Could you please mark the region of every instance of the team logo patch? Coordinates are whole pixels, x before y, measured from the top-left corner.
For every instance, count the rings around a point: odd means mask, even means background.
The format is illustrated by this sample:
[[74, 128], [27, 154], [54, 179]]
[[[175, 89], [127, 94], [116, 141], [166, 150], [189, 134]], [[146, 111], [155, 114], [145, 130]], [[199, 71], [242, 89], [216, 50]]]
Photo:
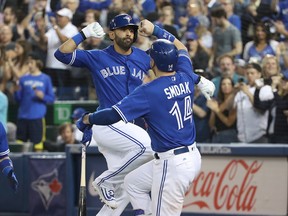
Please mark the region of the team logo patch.
[[59, 195], [63, 187], [63, 184], [59, 181], [58, 176], [58, 170], [56, 169], [55, 168], [52, 172], [39, 176], [37, 180], [33, 181], [31, 184], [32, 189], [38, 192], [39, 195], [46, 210], [48, 210], [51, 202], [55, 196]]
[[171, 71], [173, 70], [173, 64], [169, 64], [171, 65], [168, 65], [168, 70]]
[[132, 19], [132, 17], [127, 15], [128, 16], [123, 17], [123, 19], [126, 19], [129, 24]]

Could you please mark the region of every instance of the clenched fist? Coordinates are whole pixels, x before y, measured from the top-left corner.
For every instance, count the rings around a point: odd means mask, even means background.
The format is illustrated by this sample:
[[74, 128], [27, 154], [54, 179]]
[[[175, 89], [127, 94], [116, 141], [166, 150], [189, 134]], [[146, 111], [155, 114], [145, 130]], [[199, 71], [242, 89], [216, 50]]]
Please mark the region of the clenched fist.
[[151, 36], [154, 30], [154, 24], [146, 19], [145, 19], [141, 21], [139, 27], [139, 29], [138, 30], [140, 35], [148, 37], [149, 36]]
[[83, 27], [82, 31], [86, 38], [93, 37], [98, 38], [102, 38], [105, 34], [104, 30], [103, 29], [99, 23], [98, 22], [94, 22], [88, 25], [84, 28]]

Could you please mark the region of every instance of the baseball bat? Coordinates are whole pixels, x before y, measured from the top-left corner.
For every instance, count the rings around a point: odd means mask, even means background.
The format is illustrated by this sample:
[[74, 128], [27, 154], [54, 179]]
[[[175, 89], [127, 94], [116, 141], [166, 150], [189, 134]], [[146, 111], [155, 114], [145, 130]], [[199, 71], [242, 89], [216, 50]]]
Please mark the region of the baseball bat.
[[84, 144], [82, 144], [81, 161], [81, 175], [80, 184], [79, 199], [79, 203], [78, 216], [86, 216], [86, 145]]

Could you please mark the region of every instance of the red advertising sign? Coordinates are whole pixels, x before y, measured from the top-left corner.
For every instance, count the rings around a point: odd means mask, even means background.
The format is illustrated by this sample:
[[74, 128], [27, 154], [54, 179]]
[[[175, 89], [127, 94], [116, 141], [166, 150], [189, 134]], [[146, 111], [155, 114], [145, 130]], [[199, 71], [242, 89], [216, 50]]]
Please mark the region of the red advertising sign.
[[202, 159], [202, 167], [201, 171], [186, 194], [183, 210], [185, 212], [220, 213], [248, 215], [286, 215], [287, 211], [287, 158], [257, 157], [226, 157], [204, 156]]

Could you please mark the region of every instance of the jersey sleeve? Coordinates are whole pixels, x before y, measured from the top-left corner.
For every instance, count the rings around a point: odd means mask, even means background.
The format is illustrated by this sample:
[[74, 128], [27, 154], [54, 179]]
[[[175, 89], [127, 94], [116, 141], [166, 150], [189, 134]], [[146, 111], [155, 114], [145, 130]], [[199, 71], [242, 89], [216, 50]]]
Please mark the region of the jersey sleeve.
[[[76, 67], [88, 67], [86, 66], [90, 64], [90, 62], [95, 62], [95, 57], [96, 59], [99, 55], [99, 51], [98, 53], [96, 50], [88, 50], [90, 51], [76, 49], [74, 52], [70, 53], [63, 53], [58, 49], [57, 49], [54, 55], [56, 58], [58, 60], [63, 63], [67, 65], [70, 65]], [[93, 61], [91, 60], [94, 59]]]
[[136, 88], [133, 92], [124, 98], [119, 102], [116, 105], [112, 106], [118, 113], [121, 117], [123, 121], [127, 123], [128, 122], [140, 117], [144, 116], [149, 112], [150, 108], [149, 102], [147, 98], [144, 90], [144, 86], [139, 86], [141, 87]]
[[176, 71], [184, 72], [185, 73], [192, 77], [193, 80], [196, 85], [199, 81], [199, 75], [195, 74], [194, 71], [192, 62], [188, 53], [186, 50], [179, 50], [178, 53], [178, 60], [176, 68]]
[[6, 132], [2, 123], [0, 121], [0, 158], [9, 154], [10, 150], [9, 152], [8, 142], [7, 139]]

